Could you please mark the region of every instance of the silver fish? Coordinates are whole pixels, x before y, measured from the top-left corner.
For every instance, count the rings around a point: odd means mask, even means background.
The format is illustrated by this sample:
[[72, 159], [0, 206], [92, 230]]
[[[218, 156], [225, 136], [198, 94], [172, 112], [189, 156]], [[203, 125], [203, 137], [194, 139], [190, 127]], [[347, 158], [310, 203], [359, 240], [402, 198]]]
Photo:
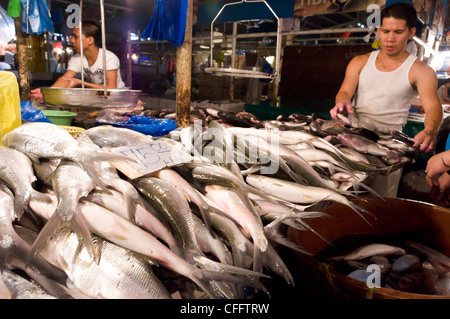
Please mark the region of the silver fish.
[[325, 200], [329, 200], [343, 204], [349, 207], [368, 223], [367, 219], [359, 211], [369, 214], [371, 213], [351, 202], [344, 196], [335, 191], [329, 189], [318, 187], [301, 185], [297, 183], [260, 175], [248, 175], [246, 178], [247, 183], [276, 197], [292, 203], [307, 204], [317, 203], [318, 201]]
[[169, 183], [160, 179], [152, 177], [144, 177], [135, 182], [136, 187], [147, 199], [157, 212], [161, 214], [169, 223], [174, 231], [179, 237], [182, 243], [182, 249], [184, 253], [184, 257], [187, 261], [192, 263], [195, 255], [204, 255], [201, 251], [195, 236], [193, 216], [186, 197], [179, 191]]
[[58, 203], [55, 212], [42, 229], [32, 247], [32, 253], [31, 258], [43, 248], [51, 236], [61, 227], [69, 227], [75, 231], [81, 238], [84, 238], [83, 243], [87, 248], [93, 258], [98, 262], [100, 257], [96, 253], [96, 251], [93, 246], [91, 235], [83, 216], [79, 212], [78, 207], [81, 198], [87, 196], [96, 186], [90, 177], [80, 166], [73, 162], [65, 160], [60, 163], [58, 167], [52, 175], [52, 186], [57, 198]]
[[100, 251], [101, 257], [99, 264], [94, 263], [85, 248], [78, 252], [80, 243], [78, 237], [67, 228], [63, 228], [54, 235], [42, 251], [42, 255], [48, 260], [66, 272], [71, 280], [71, 284], [76, 287], [86, 295], [92, 298], [103, 299], [171, 299], [171, 295], [154, 273], [149, 262], [131, 251], [95, 236], [94, 241], [95, 249]]
[[9, 298], [12, 299], [57, 299], [52, 295], [48, 294], [44, 289], [35, 283], [23, 277], [18, 274], [8, 270], [4, 270], [2, 275], [5, 286], [8, 288], [10, 294]]
[[35, 198], [38, 200], [49, 201], [48, 197], [34, 189], [33, 184], [36, 180], [30, 159], [23, 153], [14, 149], [4, 146], [0, 146], [0, 180], [14, 192], [14, 208], [18, 218], [22, 216], [24, 211], [28, 208], [28, 203], [31, 198]]
[[[130, 222], [107, 209], [93, 203], [86, 201], [81, 201], [79, 208], [86, 220], [92, 233], [104, 238], [122, 247], [144, 255], [150, 258], [162, 266], [190, 279], [212, 298], [223, 297], [223, 294], [217, 296], [217, 291], [211, 289], [210, 280], [223, 280], [244, 282], [248, 276], [257, 277], [268, 277], [262, 274], [235, 267], [226, 269], [219, 272], [209, 270], [205, 272], [181, 258], [169, 249], [169, 248], [148, 232], [134, 225]], [[46, 219], [50, 218], [53, 211], [49, 206], [37, 201], [31, 201], [30, 205], [37, 214]], [[56, 208], [56, 198], [53, 203]]]
[[248, 206], [244, 203], [242, 199], [233, 189], [220, 186], [215, 186], [209, 185], [204, 187], [206, 197], [215, 202], [219, 208], [244, 229], [251, 237], [254, 243], [254, 261], [253, 270], [261, 272], [262, 265], [261, 256], [267, 249], [268, 241], [266, 237], [261, 219], [259, 216], [255, 216], [254, 212], [248, 209]]
[[353, 134], [342, 133], [344, 134], [338, 134], [337, 137], [346, 147], [351, 148], [358, 151], [362, 153], [366, 153], [387, 158], [389, 161], [389, 163], [394, 163], [399, 162], [400, 158], [398, 154], [384, 147], [379, 144], [361, 136]]
[[80, 165], [100, 187], [106, 189], [106, 187], [97, 173], [93, 164], [98, 161], [116, 161], [135, 162], [135, 160], [127, 157], [104, 152], [86, 152], [69, 132], [62, 128], [53, 124], [42, 122], [28, 122], [9, 132], [2, 137], [2, 143], [7, 146], [13, 148], [22, 152], [29, 156], [34, 162], [39, 162], [40, 158], [54, 159], [57, 158], [70, 160]]
[[356, 249], [353, 251], [345, 255], [333, 257], [329, 260], [337, 261], [344, 260], [344, 261], [353, 260], [359, 260], [367, 258], [373, 256], [377, 255], [388, 256], [395, 255], [402, 256], [406, 254], [405, 250], [399, 247], [378, 243], [374, 243], [372, 244], [366, 245]]
[[151, 136], [140, 133], [126, 128], [122, 128], [104, 125], [99, 126], [87, 129], [79, 134], [80, 137], [87, 136], [99, 147], [111, 147], [109, 148], [149, 143], [153, 140]]
[[[135, 224], [140, 227], [148, 231], [166, 243], [177, 255], [181, 256], [181, 252], [178, 246], [178, 242], [174, 236], [170, 225], [164, 222], [157, 212], [150, 205], [143, 201], [134, 208], [136, 217]], [[111, 190], [107, 193], [96, 189], [87, 196], [85, 199], [106, 208], [124, 218], [129, 219], [127, 203], [123, 194], [115, 190]]]

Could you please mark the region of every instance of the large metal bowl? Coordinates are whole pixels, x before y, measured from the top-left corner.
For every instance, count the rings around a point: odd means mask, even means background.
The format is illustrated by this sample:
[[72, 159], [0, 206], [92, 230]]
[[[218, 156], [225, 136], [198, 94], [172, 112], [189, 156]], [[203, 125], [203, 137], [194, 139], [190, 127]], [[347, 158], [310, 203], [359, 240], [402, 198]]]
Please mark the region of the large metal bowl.
[[77, 106], [83, 107], [104, 108], [116, 108], [118, 107], [123, 108], [135, 106], [137, 103], [139, 94], [143, 92], [139, 90], [115, 89], [107, 90], [107, 95], [105, 96], [104, 90], [85, 88], [53, 88], [47, 87], [41, 89], [45, 103], [50, 106], [60, 107], [64, 106], [68, 106], [72, 107]]

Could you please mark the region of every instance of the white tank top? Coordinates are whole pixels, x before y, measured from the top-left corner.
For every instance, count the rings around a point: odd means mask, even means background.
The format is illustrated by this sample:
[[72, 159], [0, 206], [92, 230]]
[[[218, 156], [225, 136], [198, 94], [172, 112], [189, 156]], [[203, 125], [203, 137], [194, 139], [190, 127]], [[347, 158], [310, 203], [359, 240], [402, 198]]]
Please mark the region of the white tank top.
[[353, 100], [354, 114], [349, 116], [351, 120], [360, 126], [369, 129], [383, 128], [388, 129], [401, 130], [406, 123], [411, 104], [418, 95], [417, 91], [412, 87], [409, 81], [409, 72], [417, 57], [411, 54], [403, 63], [400, 67], [393, 71], [387, 72], [383, 72], [377, 69], [375, 63], [378, 55], [380, 51], [373, 51], [366, 64], [360, 73], [357, 91]]

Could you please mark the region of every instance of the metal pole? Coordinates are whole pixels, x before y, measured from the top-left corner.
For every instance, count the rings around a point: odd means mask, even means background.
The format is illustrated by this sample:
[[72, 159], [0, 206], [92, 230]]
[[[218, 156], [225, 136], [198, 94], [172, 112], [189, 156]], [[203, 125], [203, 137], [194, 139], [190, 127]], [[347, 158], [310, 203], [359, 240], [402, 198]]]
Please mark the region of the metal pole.
[[177, 48], [176, 75], [176, 122], [179, 127], [188, 127], [190, 123], [191, 87], [191, 77], [192, 73], [191, 69], [192, 63], [192, 27], [193, 5], [193, 0], [188, 0], [187, 17], [186, 23], [185, 36], [183, 44]]
[[128, 31], [128, 35], [127, 50], [128, 59], [127, 64], [128, 81], [128, 85], [132, 90], [132, 57], [131, 38], [131, 31]]
[[80, 11], [79, 24], [80, 22], [79, 29], [80, 48], [81, 66], [81, 82], [83, 90], [85, 88], [84, 71], [84, 52], [83, 39], [82, 26], [82, 22], [83, 0], [80, 0]]
[[107, 84], [106, 75], [107, 71], [106, 64], [106, 50], [105, 21], [104, 4], [104, 0], [100, 0], [101, 14], [101, 21], [102, 39], [102, 43], [103, 63], [103, 70], [104, 90], [104, 95], [106, 98], [107, 94]]

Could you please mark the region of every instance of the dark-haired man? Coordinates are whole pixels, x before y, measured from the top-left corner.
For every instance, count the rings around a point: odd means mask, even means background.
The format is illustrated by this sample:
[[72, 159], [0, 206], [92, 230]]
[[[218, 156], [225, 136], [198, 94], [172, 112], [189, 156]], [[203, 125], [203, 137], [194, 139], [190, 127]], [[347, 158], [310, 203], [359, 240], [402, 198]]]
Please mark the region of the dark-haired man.
[[[437, 77], [434, 70], [405, 50], [408, 39], [412, 39], [416, 31], [417, 13], [412, 5], [405, 3], [395, 3], [381, 10], [381, 25], [378, 30], [378, 34], [381, 44], [381, 50], [355, 57], [350, 62], [347, 68], [344, 80], [339, 91], [336, 96], [336, 106], [330, 110], [330, 115], [335, 119], [338, 113], [349, 113], [349, 118], [358, 125], [372, 130], [379, 128], [394, 130], [401, 130], [406, 123], [412, 101], [419, 95], [425, 112], [424, 129], [414, 137], [415, 145], [423, 152], [431, 153], [434, 149], [439, 128], [443, 117], [441, 104], [437, 92]], [[398, 182], [391, 182], [381, 181], [379, 189], [389, 196], [395, 196], [397, 192], [397, 187], [401, 176], [400, 172], [395, 172], [388, 177]]]
[[[83, 65], [84, 73], [84, 83], [86, 88], [93, 88], [100, 89], [104, 88], [103, 67], [103, 49], [98, 47], [101, 39], [100, 27], [97, 23], [89, 21], [82, 21], [82, 38], [84, 61]], [[81, 79], [76, 78], [77, 74], [81, 73], [82, 67], [80, 51], [81, 51], [80, 28], [73, 28], [72, 37], [72, 42], [76, 53], [69, 61], [67, 70], [64, 75], [55, 82], [51, 87], [68, 88], [73, 88], [81, 85]], [[113, 52], [106, 50], [106, 80], [108, 89], [120, 89], [126, 87], [120, 75], [120, 62], [118, 58]], [[42, 94], [39, 88], [31, 91], [31, 97], [38, 102], [43, 102]]]

